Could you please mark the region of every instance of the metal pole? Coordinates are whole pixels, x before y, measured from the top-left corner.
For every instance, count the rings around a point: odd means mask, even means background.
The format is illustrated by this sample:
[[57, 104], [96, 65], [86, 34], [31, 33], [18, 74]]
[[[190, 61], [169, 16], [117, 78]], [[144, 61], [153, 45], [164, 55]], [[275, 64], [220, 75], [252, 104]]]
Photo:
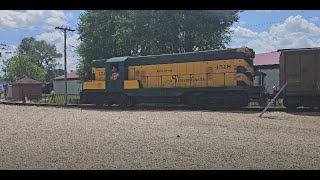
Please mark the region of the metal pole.
[[66, 58], [67, 60], [66, 55], [66, 37], [67, 39], [66, 35], [67, 31], [76, 31], [69, 28], [59, 27], [55, 27], [55, 29], [58, 29], [63, 30], [64, 34], [64, 65], [65, 81], [65, 98], [64, 105], [67, 105], [67, 63]]
[[268, 104], [265, 108], [260, 114], [259, 117], [260, 117], [265, 113], [268, 108], [275, 100], [278, 96], [288, 83], [289, 82], [287, 82], [276, 95]]
[[64, 105], [67, 105], [67, 69], [66, 54], [66, 30], [64, 30], [64, 64], [65, 80], [65, 100]]

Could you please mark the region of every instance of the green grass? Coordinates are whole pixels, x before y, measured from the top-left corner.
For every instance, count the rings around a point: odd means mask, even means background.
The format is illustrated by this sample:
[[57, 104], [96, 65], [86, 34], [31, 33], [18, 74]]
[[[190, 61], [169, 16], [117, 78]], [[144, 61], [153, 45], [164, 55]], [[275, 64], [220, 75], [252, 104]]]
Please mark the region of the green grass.
[[[34, 103], [40, 103], [57, 104], [64, 104], [65, 100], [65, 95], [56, 95], [52, 96], [48, 94], [43, 94], [42, 97], [42, 99], [38, 101], [34, 101]], [[80, 96], [78, 95], [67, 95], [67, 100], [68, 104], [78, 104], [80, 100]]]
[[[250, 102], [248, 106], [250, 108], [261, 108], [261, 106], [257, 103], [259, 102]], [[274, 104], [274, 103], [270, 105], [269, 108], [285, 108], [282, 103], [280, 106], [278, 103], [276, 103]]]
[[[43, 94], [42, 97], [42, 99], [37, 101], [32, 101], [35, 103], [39, 103], [58, 104], [64, 104], [65, 99], [65, 95], [56, 95], [52, 96], [49, 94]], [[69, 95], [67, 96], [68, 102], [68, 104], [79, 104], [80, 100], [80, 96], [78, 95]], [[250, 108], [261, 108], [261, 106], [259, 106], [258, 102], [250, 102], [248, 106]], [[272, 104], [271, 103], [270, 108], [286, 108], [281, 104], [280, 106], [277, 102], [276, 104]], [[3, 96], [0, 98], [4, 98]], [[8, 100], [7, 98], [6, 100]]]
[[11, 98], [7, 96], [6, 97], [2, 96], [1, 97], [0, 99], [5, 99], [3, 100], [8, 101], [12, 99], [13, 98]]

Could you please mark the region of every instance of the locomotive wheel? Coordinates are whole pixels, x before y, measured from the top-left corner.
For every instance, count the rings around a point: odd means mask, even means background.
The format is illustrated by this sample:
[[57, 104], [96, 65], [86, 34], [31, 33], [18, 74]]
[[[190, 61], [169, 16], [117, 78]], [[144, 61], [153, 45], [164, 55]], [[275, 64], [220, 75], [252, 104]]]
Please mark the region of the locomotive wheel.
[[190, 107], [192, 108], [196, 108], [199, 107], [198, 99], [200, 94], [190, 94], [192, 95], [185, 96], [185, 104]]
[[95, 105], [99, 107], [102, 107], [104, 104], [104, 100], [102, 99], [96, 99], [95, 101]]
[[85, 104], [89, 102], [88, 101], [86, 95], [87, 94], [81, 93], [80, 94], [80, 102], [81, 104]]
[[132, 106], [132, 102], [131, 98], [124, 94], [121, 94], [118, 101], [119, 106], [122, 107]]
[[107, 102], [107, 106], [111, 106], [115, 103], [112, 102]]
[[102, 107], [103, 106], [103, 102], [97, 102], [94, 104], [98, 107]]
[[136, 101], [135, 97], [130, 97], [130, 106], [135, 106], [137, 103], [137, 99]]
[[239, 108], [248, 106], [249, 102], [249, 99], [246, 93], [240, 92], [229, 92], [224, 94], [224, 102], [223, 107], [228, 109], [231, 108]]
[[95, 105], [99, 107], [101, 107], [105, 104], [104, 103], [103, 99], [96, 99], [95, 101]]
[[242, 101], [242, 107], [247, 107], [249, 104], [249, 99], [247, 95], [248, 94], [242, 93], [241, 94], [242, 99], [241, 97]]
[[292, 103], [288, 102], [288, 99], [290, 98], [286, 97], [283, 99], [283, 104], [287, 109], [294, 110], [297, 108], [298, 104], [294, 103], [290, 102]]

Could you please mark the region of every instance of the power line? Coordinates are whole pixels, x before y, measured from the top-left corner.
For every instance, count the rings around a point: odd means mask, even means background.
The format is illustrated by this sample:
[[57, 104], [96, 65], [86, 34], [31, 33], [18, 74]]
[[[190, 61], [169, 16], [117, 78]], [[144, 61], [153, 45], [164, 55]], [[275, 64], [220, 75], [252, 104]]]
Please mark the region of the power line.
[[52, 27], [47, 27], [33, 26], [25, 26], [23, 27], [0, 27], [0, 29], [52, 29]]
[[313, 47], [317, 47], [319, 45], [320, 41], [319, 42]]
[[55, 29], [59, 29], [63, 31], [64, 33], [64, 65], [65, 81], [65, 100], [64, 104], [67, 105], [67, 62], [66, 59], [67, 61], [66, 53], [67, 55], [66, 48], [66, 43], [67, 35], [67, 31], [75, 31], [75, 30], [65, 27], [55, 27]]

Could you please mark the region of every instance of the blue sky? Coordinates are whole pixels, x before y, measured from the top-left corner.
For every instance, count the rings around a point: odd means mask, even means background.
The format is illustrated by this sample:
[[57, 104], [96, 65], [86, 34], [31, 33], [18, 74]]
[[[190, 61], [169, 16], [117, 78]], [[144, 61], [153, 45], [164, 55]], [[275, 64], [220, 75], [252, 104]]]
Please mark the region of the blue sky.
[[271, 10], [260, 10], [258, 11], [252, 10], [241, 12], [239, 22], [235, 23], [231, 29], [233, 30], [232, 41], [229, 47], [237, 47], [246, 46], [254, 49], [258, 53], [262, 53], [274, 51], [285, 48], [308, 48], [318, 46], [320, 45], [320, 10], [287, 10], [283, 11], [277, 10], [269, 11]]
[[[230, 28], [233, 32], [232, 41], [227, 47], [239, 47], [246, 46], [254, 49], [258, 53], [269, 52], [284, 48], [295, 48], [320, 46], [320, 10], [252, 10], [241, 12], [239, 21]], [[6, 44], [6, 50], [0, 50], [2, 52], [14, 51], [19, 44], [21, 39], [25, 37], [34, 37], [38, 40], [43, 40], [56, 45], [59, 52], [63, 53], [63, 34], [60, 30], [55, 30], [54, 27], [63, 25], [76, 29], [79, 21], [78, 16], [85, 11], [56, 11], [48, 10], [26, 11], [0, 10], [0, 44]], [[79, 45], [79, 43], [77, 31], [68, 33], [67, 45], [68, 51], [68, 71], [74, 70], [80, 57], [74, 51], [75, 47]], [[13, 54], [7, 54], [3, 53], [3, 57], [0, 57], [0, 66], [4, 59], [8, 58]], [[58, 61], [63, 65], [63, 58]]]
[[[236, 26], [241, 25], [239, 26], [247, 27], [254, 31], [259, 32], [265, 31], [270, 28], [271, 25], [276, 23], [280, 23], [284, 21], [290, 16], [295, 16], [300, 15], [305, 18], [312, 19], [309, 17], [319, 17], [320, 19], [320, 11], [318, 10], [271, 10], [273, 11], [267, 10], [252, 10], [248, 11], [245, 11], [239, 14], [240, 18], [239, 22], [235, 23], [234, 25]], [[318, 20], [317, 22], [318, 26], [320, 24]]]

